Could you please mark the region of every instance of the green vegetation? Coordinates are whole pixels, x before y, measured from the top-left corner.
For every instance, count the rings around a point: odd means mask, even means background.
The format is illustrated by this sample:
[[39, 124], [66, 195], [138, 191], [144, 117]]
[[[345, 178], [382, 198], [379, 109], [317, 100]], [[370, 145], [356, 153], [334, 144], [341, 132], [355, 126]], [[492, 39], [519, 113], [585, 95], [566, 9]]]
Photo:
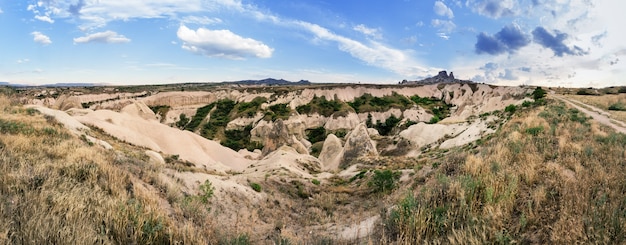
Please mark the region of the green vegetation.
[[381, 193], [386, 194], [390, 192], [397, 187], [397, 182], [401, 176], [400, 172], [388, 170], [379, 171], [381, 170], [374, 170], [372, 178], [370, 182], [368, 182], [368, 186], [376, 193]]
[[513, 104], [511, 104], [506, 107], [505, 108], [505, 112], [507, 112], [511, 114], [514, 114], [516, 112], [517, 108], [517, 106]]
[[254, 117], [256, 114], [260, 109], [260, 105], [267, 102], [267, 99], [264, 97], [257, 97], [252, 100], [253, 101], [247, 102], [239, 102], [235, 108], [237, 112], [236, 116]]
[[617, 103], [611, 104], [608, 108], [608, 110], [619, 111], [626, 111], [626, 104], [619, 102]]
[[190, 119], [183, 113], [179, 116], [179, 120], [175, 124], [177, 128], [183, 129], [185, 128], [188, 123], [189, 125]]
[[247, 125], [244, 129], [240, 130], [225, 130], [224, 133], [225, 139], [220, 141], [221, 144], [234, 150], [238, 151], [241, 149], [247, 149], [248, 151], [252, 151], [255, 149], [262, 149], [263, 145], [257, 142], [251, 142], [250, 140], [251, 136], [250, 132], [252, 129], [252, 125]]
[[161, 121], [164, 121], [166, 117], [167, 114], [171, 108], [169, 105], [157, 105], [155, 106], [149, 106], [149, 107], [153, 112], [161, 117]]
[[621, 87], [618, 89], [618, 93], [626, 93], [626, 87]]
[[308, 129], [306, 131], [307, 138], [311, 143], [322, 142], [326, 139], [326, 137], [327, 135], [324, 127], [316, 127], [318, 128]]
[[576, 92], [576, 95], [596, 95], [596, 93], [591, 89], [581, 89]]
[[257, 192], [261, 192], [262, 190], [262, 188], [260, 184], [253, 182], [251, 182], [250, 185], [253, 190]]
[[196, 110], [196, 112], [189, 123], [185, 126], [185, 129], [190, 131], [194, 131], [199, 127], [201, 122], [204, 120], [211, 110], [215, 105], [215, 103], [211, 103], [211, 104], [201, 107]]
[[532, 92], [532, 96], [535, 101], [539, 100], [544, 98], [547, 93], [547, 92], [540, 87], [538, 87]]
[[264, 120], [268, 120], [275, 121], [279, 119], [285, 120], [289, 118], [291, 111], [290, 107], [286, 104], [276, 104], [269, 107], [269, 111], [266, 112]]
[[311, 182], [315, 185], [319, 185], [322, 183], [317, 179], [312, 179]]
[[373, 127], [378, 130], [379, 134], [382, 135], [386, 136], [391, 134], [392, 130], [396, 127], [401, 120], [392, 114], [390, 117], [385, 120], [385, 122], [383, 122], [377, 121], [377, 124]]
[[413, 103], [409, 99], [402, 95], [393, 92], [392, 95], [389, 95], [381, 97], [375, 97], [370, 94], [366, 93], [359, 97], [355, 98], [352, 102], [347, 102], [357, 113], [376, 112], [382, 112], [387, 111], [391, 108], [397, 108], [403, 110], [407, 109], [411, 107]]
[[202, 136], [208, 139], [212, 139], [215, 138], [217, 133], [223, 130], [230, 120], [229, 114], [233, 109], [235, 105], [234, 101], [226, 99], [215, 102], [215, 109], [211, 114], [209, 120], [203, 127], [201, 133]]
[[327, 100], [324, 96], [320, 97], [314, 96], [314, 98], [307, 104], [296, 107], [296, 111], [301, 114], [306, 114], [317, 113], [321, 115], [326, 117], [330, 117], [334, 113], [342, 110], [344, 104], [338, 100]]
[[205, 182], [199, 186], [200, 191], [199, 198], [202, 203], [207, 204], [209, 199], [213, 196], [214, 192], [214, 188], [209, 180], [205, 180]]

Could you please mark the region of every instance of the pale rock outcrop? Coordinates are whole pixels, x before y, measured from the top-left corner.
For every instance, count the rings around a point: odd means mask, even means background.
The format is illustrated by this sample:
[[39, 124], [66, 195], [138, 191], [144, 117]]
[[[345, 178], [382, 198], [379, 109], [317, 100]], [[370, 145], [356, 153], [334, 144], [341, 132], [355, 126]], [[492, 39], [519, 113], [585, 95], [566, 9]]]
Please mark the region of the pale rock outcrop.
[[401, 118], [403, 114], [403, 113], [400, 109], [394, 108], [392, 108], [387, 111], [383, 112], [379, 112], [359, 113], [358, 115], [360, 122], [365, 122], [368, 118], [370, 114], [372, 117], [372, 123], [375, 124], [379, 121], [381, 122], [385, 122], [392, 115], [396, 117], [397, 118]]
[[250, 166], [244, 173], [270, 173], [277, 174], [281, 172], [286, 171], [288, 175], [296, 175], [292, 177], [313, 178], [312, 173], [318, 173], [322, 170], [320, 161], [316, 158], [307, 154], [301, 154], [294, 149], [288, 146], [282, 146], [270, 153], [258, 162]]
[[236, 152], [213, 141], [206, 139], [201, 136], [189, 131], [181, 130], [164, 125], [155, 120], [147, 120], [137, 116], [124, 113], [120, 113], [108, 110], [98, 110], [82, 115], [73, 116], [81, 123], [94, 126], [119, 139], [135, 145], [145, 147], [153, 151], [171, 155], [179, 155], [181, 160], [186, 160], [191, 162], [202, 168], [213, 169], [220, 172], [225, 172], [231, 170], [239, 171], [245, 169], [252, 162]]
[[355, 160], [360, 157], [365, 156], [377, 156], [378, 154], [377, 150], [373, 141], [371, 140], [365, 123], [361, 123], [356, 126], [346, 137], [346, 141], [344, 147], [343, 158], [341, 164], [342, 167], [348, 166]]
[[260, 112], [257, 112], [254, 117], [240, 117], [236, 118], [228, 123], [226, 126], [226, 130], [239, 130], [243, 129], [247, 126], [249, 125], [253, 125], [261, 120], [264, 116], [264, 114]]
[[261, 136], [257, 135], [257, 136], [262, 137], [264, 147], [262, 151], [263, 155], [267, 155], [272, 152], [284, 145], [289, 146], [293, 148], [298, 152], [302, 154], [308, 154], [308, 150], [298, 139], [292, 130], [293, 130], [293, 126], [291, 129], [283, 120], [279, 119], [278, 120], [268, 125], [272, 125], [271, 126], [267, 133]]
[[147, 120], [157, 120], [157, 117], [153, 111], [144, 103], [139, 101], [135, 101], [135, 102], [126, 106], [122, 108], [120, 112], [135, 116], [137, 116]]
[[468, 125], [466, 129], [461, 133], [455, 137], [447, 140], [442, 143], [439, 147], [443, 149], [448, 149], [453, 147], [460, 146], [470, 143], [479, 139], [489, 134], [495, 133], [495, 130], [488, 127], [487, 122], [488, 124], [489, 120], [485, 121], [478, 121]]
[[329, 134], [324, 141], [322, 149], [318, 158], [321, 161], [323, 170], [331, 171], [339, 169], [340, 164], [343, 156], [343, 145], [340, 139], [333, 134]]
[[150, 163], [157, 166], [163, 166], [165, 163], [165, 161], [161, 154], [158, 153], [154, 151], [148, 150], [146, 150], [145, 153], [149, 158]]
[[420, 123], [413, 125], [399, 133], [400, 137], [408, 140], [417, 148], [434, 143], [441, 139], [445, 137], [453, 137], [457, 135], [467, 129], [467, 124], [454, 124], [450, 125], [438, 124], [427, 124], [420, 122]]
[[373, 128], [367, 128], [367, 131], [370, 137], [375, 136], [380, 136], [380, 135], [377, 129]]
[[352, 129], [356, 127], [360, 122], [359, 116], [355, 113], [348, 113], [345, 117], [343, 116], [335, 117], [329, 117], [324, 125], [325, 130], [333, 131], [341, 129]]
[[406, 110], [402, 113], [403, 119], [404, 120], [410, 120], [416, 122], [426, 122], [430, 121], [433, 116], [433, 115], [428, 113], [424, 108], [417, 106], [413, 107]]

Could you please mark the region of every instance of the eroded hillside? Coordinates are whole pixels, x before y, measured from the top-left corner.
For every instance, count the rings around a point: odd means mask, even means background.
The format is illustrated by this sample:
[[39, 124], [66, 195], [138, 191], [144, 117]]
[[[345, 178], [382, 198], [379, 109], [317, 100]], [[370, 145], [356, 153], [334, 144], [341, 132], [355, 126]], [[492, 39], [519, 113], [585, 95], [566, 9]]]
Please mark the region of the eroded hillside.
[[[217, 87], [208, 91], [170, 92], [152, 90], [117, 93], [114, 88], [92, 94], [87, 91], [39, 91], [31, 96], [12, 94], [11, 99], [30, 105], [4, 105], [2, 118], [6, 124], [3, 153], [6, 159], [21, 159], [31, 154], [53, 160], [8, 166], [4, 171], [24, 180], [3, 182], [5, 200], [31, 201], [59, 209], [61, 204], [44, 204], [46, 196], [64, 195], [59, 186], [69, 180], [72, 188], [100, 188], [106, 192], [94, 200], [111, 199], [115, 204], [83, 207], [94, 212], [81, 229], [87, 229], [103, 241], [116, 243], [122, 241], [150, 241], [228, 243], [239, 240], [254, 243], [350, 243], [361, 241], [380, 243], [411, 243], [417, 240], [496, 242], [504, 241], [527, 242], [591, 241], [612, 240], [621, 234], [613, 227], [613, 237], [599, 236], [595, 229], [610, 222], [624, 224], [623, 217], [580, 223], [579, 235], [566, 238], [567, 230], [544, 230], [547, 226], [572, 224], [553, 218], [545, 208], [567, 217], [568, 211], [588, 216], [592, 210], [566, 204], [578, 196], [567, 196], [571, 188], [596, 188], [600, 177], [586, 166], [596, 166], [592, 157], [602, 153], [610, 164], [598, 171], [616, 176], [626, 153], [621, 136], [597, 125], [578, 112], [554, 101], [542, 99], [535, 89], [465, 83], [410, 86], [343, 85], [282, 87]], [[43, 145], [58, 134], [26, 133], [21, 126], [14, 130], [12, 124], [25, 120], [24, 128], [51, 128], [63, 136], [55, 147], [17, 150], [13, 138], [28, 139], [21, 147]], [[34, 236], [20, 231], [29, 227], [4, 215], [10, 225], [0, 226], [0, 240]], [[94, 171], [75, 182], [72, 176], [56, 170], [55, 161], [68, 161], [82, 173], [84, 167]], [[28, 189], [34, 175], [41, 177], [42, 188]], [[1, 212], [28, 207], [5, 202]], [[72, 157], [74, 152], [97, 156], [99, 160]], [[578, 157], [572, 147], [586, 153], [585, 162], [576, 162]], [[625, 210], [615, 203], [604, 208], [602, 212]], [[115, 219], [100, 223], [102, 212]], [[60, 213], [44, 213], [40, 216], [56, 219]], [[74, 227], [61, 220], [56, 220], [57, 227]], [[622, 199], [616, 189], [605, 194]], [[35, 196], [20, 196], [19, 187]], [[54, 238], [51, 230], [40, 228], [42, 233]], [[597, 195], [590, 192], [585, 200], [596, 200]], [[597, 139], [591, 144], [583, 144], [584, 138]], [[48, 150], [57, 152], [58, 157], [49, 157]], [[530, 201], [537, 210], [525, 209]], [[57, 241], [70, 241], [69, 234]], [[80, 204], [87, 201], [79, 198], [73, 201]], [[48, 170], [57, 174], [47, 178]], [[134, 214], [126, 211], [134, 206]]]

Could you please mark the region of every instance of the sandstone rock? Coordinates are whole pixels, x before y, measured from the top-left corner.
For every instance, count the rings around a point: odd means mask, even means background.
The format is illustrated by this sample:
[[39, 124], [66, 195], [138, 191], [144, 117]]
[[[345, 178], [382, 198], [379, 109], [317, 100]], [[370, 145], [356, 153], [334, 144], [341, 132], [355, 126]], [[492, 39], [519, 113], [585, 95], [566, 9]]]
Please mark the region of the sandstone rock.
[[324, 126], [325, 130], [333, 131], [341, 129], [352, 129], [356, 127], [360, 122], [359, 116], [355, 113], [349, 113], [347, 116], [343, 117], [341, 116], [336, 118], [332, 117], [328, 118]]
[[312, 173], [317, 173], [321, 172], [321, 166], [320, 160], [312, 156], [298, 153], [296, 150], [288, 146], [282, 146], [270, 153], [261, 160], [245, 170], [245, 173], [254, 173], [258, 172], [263, 173], [267, 173], [280, 174], [285, 173], [287, 176], [305, 178], [313, 178]]
[[373, 136], [380, 136], [380, 135], [377, 129], [373, 128], [368, 128], [367, 131], [370, 137]]
[[145, 153], [149, 158], [151, 163], [158, 166], [161, 166], [165, 164], [165, 161], [163, 157], [158, 153], [154, 151], [148, 150], [146, 150]]
[[147, 105], [142, 102], [138, 101], [135, 102], [126, 106], [122, 108], [120, 112], [140, 117], [147, 120], [157, 120], [157, 116], [155, 114]]
[[343, 146], [341, 140], [333, 134], [329, 134], [323, 144], [322, 150], [321, 151], [319, 157], [318, 157], [322, 164], [322, 169], [328, 171], [338, 170], [340, 164], [343, 157]]
[[274, 151], [284, 145], [289, 146], [293, 148], [298, 152], [302, 154], [307, 154], [308, 152], [307, 148], [301, 143], [293, 132], [294, 128], [290, 128], [283, 120], [279, 119], [271, 124], [267, 124], [271, 129], [264, 135], [256, 137], [262, 137], [264, 147], [262, 151], [264, 156]]
[[352, 130], [346, 137], [346, 142], [344, 146], [344, 151], [343, 158], [341, 163], [341, 167], [345, 167], [350, 165], [355, 160], [360, 157], [370, 155], [377, 156], [378, 154], [377, 150], [374, 143], [370, 138], [365, 123], [361, 123]]

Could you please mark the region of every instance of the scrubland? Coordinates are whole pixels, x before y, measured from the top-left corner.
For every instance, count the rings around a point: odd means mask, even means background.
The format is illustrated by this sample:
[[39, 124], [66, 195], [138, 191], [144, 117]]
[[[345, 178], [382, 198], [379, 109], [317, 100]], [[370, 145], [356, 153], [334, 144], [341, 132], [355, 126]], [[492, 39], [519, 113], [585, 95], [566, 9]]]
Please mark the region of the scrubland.
[[[163, 166], [151, 164], [141, 148], [120, 142], [96, 130], [91, 133], [114, 144], [114, 150], [105, 150], [72, 134], [50, 118], [15, 104], [5, 97], [0, 97], [0, 243], [19, 244], [285, 244], [410, 244], [433, 243], [470, 244], [561, 244], [588, 243], [617, 244], [626, 242], [626, 135], [617, 133], [597, 124], [580, 112], [557, 101], [549, 100], [518, 108], [494, 134], [468, 145], [447, 150], [434, 150], [415, 159], [374, 158], [364, 162], [372, 171], [362, 170], [352, 177], [335, 176], [323, 181], [279, 183], [271, 178], [249, 183], [254, 190], [274, 197], [266, 203], [254, 204], [259, 209], [256, 215], [274, 226], [278, 236], [255, 234], [255, 223], [242, 220], [235, 230], [213, 212], [220, 208], [212, 199], [213, 191], [210, 182], [201, 183], [199, 189], [191, 191], [176, 185], [177, 178], [163, 178], [170, 172], [195, 171], [173, 157]], [[289, 234], [280, 228], [293, 225], [285, 217], [300, 217], [293, 220], [304, 226], [315, 226], [327, 221], [358, 218], [368, 212], [380, 215], [381, 219], [374, 224], [374, 232], [364, 238], [343, 240], [338, 237]], [[414, 169], [408, 181], [399, 182], [397, 170]]]

